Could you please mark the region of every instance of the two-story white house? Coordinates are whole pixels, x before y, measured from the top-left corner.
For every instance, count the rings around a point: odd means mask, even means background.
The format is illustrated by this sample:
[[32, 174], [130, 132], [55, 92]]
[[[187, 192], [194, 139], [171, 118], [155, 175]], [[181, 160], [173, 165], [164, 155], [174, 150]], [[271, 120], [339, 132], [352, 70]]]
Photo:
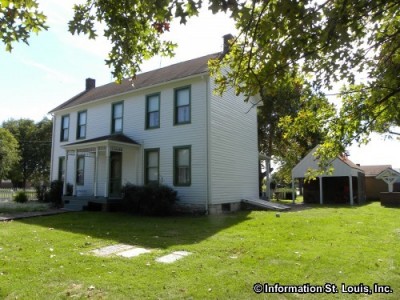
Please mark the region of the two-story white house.
[[88, 201], [106, 204], [121, 198], [121, 187], [128, 183], [142, 185], [155, 182], [167, 185], [178, 191], [179, 205], [190, 210], [212, 213], [239, 209], [241, 198], [258, 198], [258, 168], [257, 111], [254, 99], [246, 103], [243, 96], [236, 96], [231, 88], [222, 97], [213, 94], [214, 82], [209, 75], [207, 64], [209, 59], [219, 57], [219, 53], [198, 58], [137, 75], [135, 81], [125, 80], [120, 84], [110, 83], [96, 88], [94, 79], [86, 78], [86, 89], [51, 111], [54, 121], [52, 147], [51, 180], [64, 180], [64, 193], [68, 184], [73, 186], [73, 200], [75, 207], [69, 209], [81, 209]]

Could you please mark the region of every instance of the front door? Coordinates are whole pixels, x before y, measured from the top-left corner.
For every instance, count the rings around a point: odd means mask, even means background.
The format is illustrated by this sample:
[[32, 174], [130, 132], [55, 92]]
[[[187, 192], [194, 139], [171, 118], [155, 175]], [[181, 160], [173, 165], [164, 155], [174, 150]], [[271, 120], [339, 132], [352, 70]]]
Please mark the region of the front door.
[[110, 155], [110, 172], [109, 193], [109, 197], [115, 197], [120, 198], [121, 196], [122, 180], [122, 153], [120, 152], [111, 152]]

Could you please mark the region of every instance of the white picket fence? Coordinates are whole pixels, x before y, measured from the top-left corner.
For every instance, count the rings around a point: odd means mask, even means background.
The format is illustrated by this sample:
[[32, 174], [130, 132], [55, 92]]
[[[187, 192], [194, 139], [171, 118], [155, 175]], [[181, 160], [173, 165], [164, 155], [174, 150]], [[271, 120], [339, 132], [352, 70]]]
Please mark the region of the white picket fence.
[[[21, 191], [24, 191], [23, 189], [0, 189], [0, 201], [10, 201], [14, 199], [15, 194]], [[27, 189], [25, 192], [28, 197], [28, 200], [37, 200], [37, 198], [36, 191], [32, 189]]]

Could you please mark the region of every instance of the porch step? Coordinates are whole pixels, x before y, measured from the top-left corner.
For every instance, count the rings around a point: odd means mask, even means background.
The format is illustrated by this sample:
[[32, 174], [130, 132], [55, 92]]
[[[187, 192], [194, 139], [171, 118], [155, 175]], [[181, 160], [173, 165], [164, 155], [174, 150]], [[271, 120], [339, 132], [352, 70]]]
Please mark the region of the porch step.
[[84, 207], [88, 205], [88, 201], [84, 199], [67, 199], [69, 200], [64, 200], [64, 209], [70, 211], [82, 211]]
[[281, 204], [272, 202], [265, 200], [258, 199], [252, 198], [254, 199], [247, 198], [249, 199], [242, 199], [241, 201], [244, 203], [256, 206], [261, 208], [278, 211], [283, 211], [291, 209], [289, 208], [291, 207]]

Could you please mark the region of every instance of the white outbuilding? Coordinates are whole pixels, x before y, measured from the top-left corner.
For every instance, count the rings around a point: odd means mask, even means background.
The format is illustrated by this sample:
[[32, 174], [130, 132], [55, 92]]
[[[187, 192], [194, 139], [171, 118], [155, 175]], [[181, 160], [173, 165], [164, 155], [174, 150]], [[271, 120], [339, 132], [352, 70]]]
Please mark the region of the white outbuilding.
[[339, 156], [332, 161], [332, 165], [334, 169], [332, 173], [325, 173], [318, 176], [315, 180], [305, 181], [307, 171], [311, 169], [318, 169], [318, 160], [314, 155], [317, 147], [316, 147], [306, 155], [292, 170], [292, 174], [293, 190], [294, 188], [294, 183], [296, 179], [303, 183], [303, 198], [305, 203], [316, 203], [325, 204], [330, 203], [341, 204], [346, 203], [352, 205], [356, 203], [360, 204], [365, 202], [365, 177], [364, 172], [360, 167], [349, 160], [346, 155]]

